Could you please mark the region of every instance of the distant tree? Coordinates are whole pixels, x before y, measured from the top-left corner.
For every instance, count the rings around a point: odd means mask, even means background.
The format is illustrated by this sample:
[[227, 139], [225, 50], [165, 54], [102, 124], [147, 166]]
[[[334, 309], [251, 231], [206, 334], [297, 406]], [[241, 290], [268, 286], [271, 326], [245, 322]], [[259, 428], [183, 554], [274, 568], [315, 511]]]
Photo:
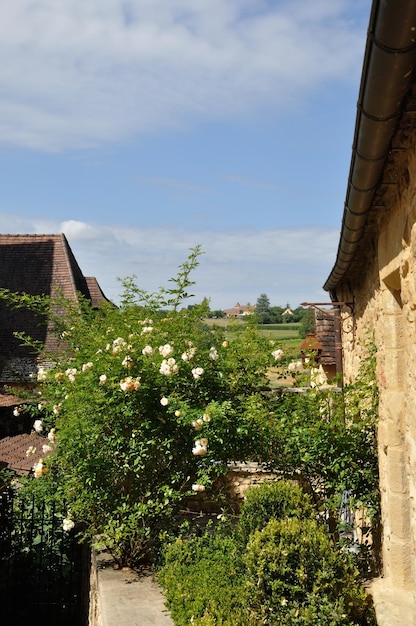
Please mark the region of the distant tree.
[[197, 308], [200, 308], [203, 315], [203, 317], [207, 318], [211, 317], [210, 310], [209, 302], [209, 298], [205, 297], [204, 297], [200, 305], [198, 304], [191, 304], [187, 306], [187, 311], [191, 311]]
[[316, 318], [314, 309], [309, 308], [304, 308], [302, 314], [300, 321], [301, 323], [299, 331], [299, 335], [304, 338], [309, 333], [315, 332], [315, 322]]
[[271, 314], [272, 323], [277, 324], [282, 323], [282, 314], [284, 310], [283, 307], [279, 306], [273, 306], [270, 308]]
[[309, 310], [301, 306], [300, 306], [295, 309], [292, 310], [293, 314], [293, 321], [295, 322], [299, 322], [303, 319], [305, 312], [305, 311]]
[[262, 293], [258, 298], [256, 304], [256, 315], [260, 323], [267, 324], [271, 322], [271, 318], [272, 316], [271, 312], [270, 301], [266, 293]]
[[223, 310], [218, 309], [216, 310], [210, 311], [209, 315], [208, 316], [209, 318], [213, 318], [217, 319], [220, 318], [224, 318], [226, 315]]

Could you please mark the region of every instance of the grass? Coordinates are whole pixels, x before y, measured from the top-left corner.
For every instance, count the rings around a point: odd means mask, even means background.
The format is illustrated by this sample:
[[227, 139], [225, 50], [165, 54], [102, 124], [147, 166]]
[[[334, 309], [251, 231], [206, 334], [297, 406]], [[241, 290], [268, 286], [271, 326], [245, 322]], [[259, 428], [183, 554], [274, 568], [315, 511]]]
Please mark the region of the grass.
[[[295, 358], [299, 355], [299, 347], [303, 339], [299, 336], [300, 324], [291, 323], [293, 324], [279, 324], [259, 325], [262, 336], [274, 341], [281, 347], [287, 351]], [[222, 328], [231, 341], [245, 325], [245, 321], [241, 319], [234, 319], [226, 318], [214, 319], [208, 318], [203, 321], [211, 328]]]
[[[296, 360], [300, 358], [300, 352], [299, 347], [303, 339], [299, 335], [300, 324], [291, 323], [293, 324], [279, 324], [259, 325], [258, 327], [263, 337], [267, 338], [274, 341], [277, 347], [282, 348], [286, 356], [285, 361]], [[234, 319], [226, 318], [214, 319], [208, 318], [203, 321], [211, 328], [221, 328], [226, 334], [228, 340], [231, 341], [244, 329], [246, 322], [242, 319]], [[284, 386], [293, 386], [295, 383], [295, 379], [289, 376], [285, 367], [276, 367], [270, 368], [267, 374], [271, 388], [276, 388]]]

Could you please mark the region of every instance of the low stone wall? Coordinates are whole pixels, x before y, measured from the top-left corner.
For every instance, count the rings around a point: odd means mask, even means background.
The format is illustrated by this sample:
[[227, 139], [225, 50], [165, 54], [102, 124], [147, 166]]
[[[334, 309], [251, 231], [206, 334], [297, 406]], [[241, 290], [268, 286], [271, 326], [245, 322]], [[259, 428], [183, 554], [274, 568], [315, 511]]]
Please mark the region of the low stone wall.
[[269, 472], [257, 463], [236, 463], [231, 465], [225, 479], [225, 487], [234, 501], [241, 502], [244, 498], [246, 491], [251, 487], [256, 486], [266, 481], [270, 482], [279, 480], [279, 476], [274, 473]]
[[257, 463], [252, 462], [248, 463], [235, 462], [230, 465], [227, 474], [219, 479], [214, 486], [213, 491], [216, 495], [211, 499], [208, 493], [197, 493], [187, 499], [187, 506], [190, 511], [202, 511], [208, 513], [220, 512], [222, 510], [221, 501], [221, 494], [223, 494], [228, 506], [232, 507], [237, 514], [246, 493], [249, 488], [260, 484], [266, 481], [275, 481], [279, 479], [279, 476], [270, 472]]
[[90, 587], [89, 607], [88, 626], [101, 626], [100, 605], [98, 591], [98, 575], [97, 566], [96, 551], [92, 548], [91, 555]]

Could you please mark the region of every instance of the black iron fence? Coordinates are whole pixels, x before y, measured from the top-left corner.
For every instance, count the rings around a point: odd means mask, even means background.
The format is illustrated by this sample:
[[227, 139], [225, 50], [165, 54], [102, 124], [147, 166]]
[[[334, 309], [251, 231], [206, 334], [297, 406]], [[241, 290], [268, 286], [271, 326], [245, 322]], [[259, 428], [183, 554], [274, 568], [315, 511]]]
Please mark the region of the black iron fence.
[[28, 626], [26, 624], [48, 626], [83, 626], [87, 624], [89, 586], [89, 552], [87, 548], [79, 544], [74, 531], [66, 532], [63, 527], [64, 508], [54, 503], [37, 502], [34, 498], [22, 498], [12, 488], [0, 493], [0, 623], [5, 626]]

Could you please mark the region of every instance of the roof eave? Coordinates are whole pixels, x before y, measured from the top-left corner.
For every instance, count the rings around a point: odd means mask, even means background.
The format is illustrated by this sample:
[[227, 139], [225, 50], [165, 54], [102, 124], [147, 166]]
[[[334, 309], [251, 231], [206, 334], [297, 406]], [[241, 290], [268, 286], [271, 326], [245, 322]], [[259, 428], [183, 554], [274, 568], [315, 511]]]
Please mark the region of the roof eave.
[[367, 218], [389, 151], [392, 138], [402, 111], [404, 99], [413, 80], [416, 63], [416, 3], [412, 0], [374, 0], [370, 18], [359, 95], [350, 169], [339, 243], [335, 264], [323, 288], [332, 294], [347, 272], [359, 246], [366, 224]]

